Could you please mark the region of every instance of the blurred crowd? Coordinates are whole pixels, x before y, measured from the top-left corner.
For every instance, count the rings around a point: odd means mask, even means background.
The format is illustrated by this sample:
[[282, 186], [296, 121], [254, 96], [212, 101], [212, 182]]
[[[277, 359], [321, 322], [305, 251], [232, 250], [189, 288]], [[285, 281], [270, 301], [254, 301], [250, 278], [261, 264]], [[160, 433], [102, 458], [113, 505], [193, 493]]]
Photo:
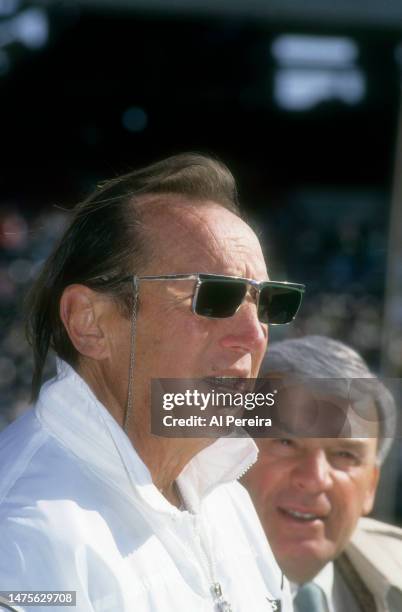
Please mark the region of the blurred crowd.
[[[375, 372], [380, 372], [381, 358], [381, 345], [387, 250], [387, 200], [384, 194], [367, 191], [349, 191], [333, 193], [329, 189], [290, 194], [284, 206], [280, 201], [275, 211], [265, 213], [261, 220], [268, 229], [267, 246], [275, 244], [274, 263], [275, 276], [307, 284], [307, 290], [302, 310], [289, 331], [292, 335], [322, 334], [343, 341], [360, 352]], [[401, 352], [395, 347], [390, 347], [390, 360], [394, 360], [398, 370], [402, 367]]]
[[[3, 205], [0, 215], [0, 375], [0, 429], [26, 408], [29, 403], [32, 362], [31, 352], [25, 337], [24, 314], [24, 300], [28, 289], [38, 269], [48, 254], [56, 238], [60, 234], [65, 222], [65, 213], [55, 209], [37, 214], [32, 212], [26, 213], [19, 211], [17, 207], [10, 205]], [[55, 365], [49, 362], [47, 374], [51, 374]]]

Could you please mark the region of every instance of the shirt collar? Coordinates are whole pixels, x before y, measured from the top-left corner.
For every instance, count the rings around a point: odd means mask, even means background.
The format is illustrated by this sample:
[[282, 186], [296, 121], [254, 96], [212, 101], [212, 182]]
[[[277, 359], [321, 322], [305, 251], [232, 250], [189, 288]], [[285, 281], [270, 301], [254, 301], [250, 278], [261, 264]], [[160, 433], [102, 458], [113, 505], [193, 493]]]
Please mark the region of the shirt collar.
[[329, 562], [322, 568], [320, 572], [316, 575], [312, 581], [320, 587], [324, 593], [326, 598], [327, 604], [332, 600], [333, 591], [334, 587], [334, 566], [333, 562]]
[[[332, 600], [332, 596], [334, 587], [334, 567], [333, 562], [330, 562], [325, 565], [315, 577], [310, 581], [320, 587], [324, 594], [327, 606], [327, 608]], [[298, 590], [302, 585], [292, 582], [291, 581], [290, 586], [293, 599], [296, 595]]]
[[[150, 472], [135, 450], [126, 434], [104, 405], [98, 400], [91, 389], [72, 367], [59, 359], [57, 376], [43, 386], [35, 408], [37, 416], [43, 426], [77, 457], [85, 462], [91, 470], [113, 487], [117, 487], [127, 495], [135, 496], [159, 512], [172, 512], [173, 507], [153, 484]], [[251, 438], [221, 438], [197, 454], [185, 467], [179, 477], [178, 482], [186, 503], [195, 512], [205, 496], [217, 486], [238, 479], [256, 460], [258, 452], [256, 445]]]

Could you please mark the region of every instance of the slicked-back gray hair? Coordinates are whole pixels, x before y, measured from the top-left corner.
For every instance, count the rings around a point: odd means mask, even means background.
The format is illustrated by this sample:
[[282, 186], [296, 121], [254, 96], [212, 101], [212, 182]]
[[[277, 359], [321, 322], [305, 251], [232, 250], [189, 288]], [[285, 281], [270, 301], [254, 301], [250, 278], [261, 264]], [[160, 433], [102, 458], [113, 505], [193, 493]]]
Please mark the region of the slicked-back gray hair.
[[[360, 355], [353, 349], [343, 343], [324, 336], [313, 335], [300, 338], [271, 343], [264, 359], [260, 371], [259, 377], [267, 377], [274, 374], [298, 376], [308, 378], [348, 379], [358, 379], [377, 378]], [[380, 426], [377, 455], [378, 463], [382, 463], [390, 450], [396, 422], [396, 407], [394, 399], [389, 391], [378, 379], [376, 384], [370, 387], [372, 397], [378, 411]]]

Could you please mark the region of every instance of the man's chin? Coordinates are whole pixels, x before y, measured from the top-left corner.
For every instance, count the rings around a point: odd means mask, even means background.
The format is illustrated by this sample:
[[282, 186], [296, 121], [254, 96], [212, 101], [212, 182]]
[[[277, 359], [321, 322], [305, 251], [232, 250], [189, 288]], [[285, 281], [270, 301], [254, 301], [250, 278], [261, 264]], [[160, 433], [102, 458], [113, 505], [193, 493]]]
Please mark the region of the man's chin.
[[328, 543], [311, 539], [306, 539], [289, 545], [280, 551], [273, 551], [283, 572], [291, 581], [299, 584], [310, 580], [330, 561], [334, 558], [335, 554], [332, 546]]

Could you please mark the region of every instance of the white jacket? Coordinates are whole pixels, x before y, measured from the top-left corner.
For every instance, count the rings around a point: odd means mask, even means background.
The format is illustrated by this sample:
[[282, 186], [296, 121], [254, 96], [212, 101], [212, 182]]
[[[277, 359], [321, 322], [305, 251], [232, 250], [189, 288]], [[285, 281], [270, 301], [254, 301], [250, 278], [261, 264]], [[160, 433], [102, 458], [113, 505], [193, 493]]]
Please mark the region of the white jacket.
[[[269, 612], [277, 607], [269, 601], [282, 599], [282, 611], [289, 612], [292, 606], [287, 584], [282, 585], [282, 575], [275, 561], [248, 495], [236, 480], [256, 460], [256, 447], [250, 439], [220, 439], [194, 457], [178, 478], [179, 487], [191, 512], [179, 510], [170, 504], [152, 483], [150, 472], [135, 451], [122, 429], [72, 368], [63, 363], [58, 377], [44, 386], [35, 407], [0, 434], [0, 591], [50, 591], [71, 590], [77, 592], [77, 607], [68, 609], [84, 612], [209, 612], [226, 609], [217, 605], [211, 593], [212, 583], [220, 582], [224, 600], [230, 603], [232, 612]], [[14, 607], [18, 609], [48, 612], [56, 607]]]

